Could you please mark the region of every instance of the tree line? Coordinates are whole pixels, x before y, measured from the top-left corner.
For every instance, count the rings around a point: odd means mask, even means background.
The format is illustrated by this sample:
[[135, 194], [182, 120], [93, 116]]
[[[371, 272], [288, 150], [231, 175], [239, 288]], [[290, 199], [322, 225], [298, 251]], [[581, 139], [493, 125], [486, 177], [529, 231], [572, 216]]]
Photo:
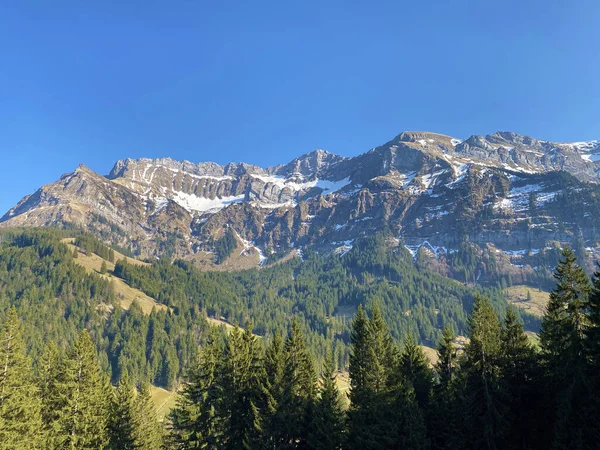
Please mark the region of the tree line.
[[437, 347], [438, 360], [433, 367], [410, 335], [401, 347], [397, 347], [377, 303], [369, 315], [361, 306], [352, 323], [351, 342], [349, 408], [344, 408], [343, 396], [337, 389], [330, 359], [324, 366], [319, 381], [300, 329], [295, 322], [284, 342], [276, 335], [263, 353], [250, 329], [233, 332], [224, 348], [211, 343], [203, 349], [197, 365], [193, 368], [170, 421], [171, 442], [179, 449], [221, 448], [274, 449], [565, 449], [596, 448], [599, 434], [600, 390], [600, 271], [590, 279], [576, 261], [575, 253], [566, 248], [555, 272], [556, 283], [542, 325], [539, 347], [531, 343], [513, 309], [508, 309], [502, 320], [487, 297], [478, 296], [468, 321], [469, 340], [464, 349], [457, 348], [453, 331], [446, 326]]
[[468, 320], [468, 343], [459, 350], [452, 329], [446, 326], [437, 346], [437, 362], [432, 366], [411, 335], [398, 347], [377, 301], [368, 313], [360, 306], [351, 325], [349, 370], [350, 386], [347, 396], [339, 391], [330, 351], [320, 371], [299, 322], [295, 319], [285, 337], [277, 333], [267, 342], [253, 334], [250, 324], [243, 331], [235, 327], [224, 340], [213, 330], [188, 371], [175, 407], [163, 427], [157, 423], [147, 383], [140, 383], [135, 390], [125, 370], [114, 388], [103, 371], [92, 339], [87, 331], [81, 332], [75, 342], [65, 350], [53, 344], [46, 345], [34, 368], [26, 354], [16, 307], [11, 308], [4, 322], [0, 343], [0, 448], [97, 449], [204, 449], [397, 449], [499, 449], [596, 448], [599, 434], [600, 388], [600, 270], [590, 279], [576, 261], [575, 253], [566, 248], [555, 272], [556, 283], [542, 322], [539, 347], [532, 344], [512, 308], [501, 318], [487, 297], [477, 296]]

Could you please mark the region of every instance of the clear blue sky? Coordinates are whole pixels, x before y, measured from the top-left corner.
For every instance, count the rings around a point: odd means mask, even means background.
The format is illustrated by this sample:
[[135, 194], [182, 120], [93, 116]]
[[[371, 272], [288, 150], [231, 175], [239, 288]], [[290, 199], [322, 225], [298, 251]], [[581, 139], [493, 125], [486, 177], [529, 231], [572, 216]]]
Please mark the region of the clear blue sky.
[[396, 1], [167, 1], [75, 2], [0, 1], [0, 215], [22, 197], [83, 163], [105, 175], [118, 158], [167, 156], [195, 161], [244, 161], [264, 165], [280, 163], [319, 147], [344, 155], [354, 155], [382, 143], [404, 130], [431, 130], [460, 137], [509, 130], [557, 141], [600, 139], [600, 4], [597, 0], [557, 1], [550, 0]]

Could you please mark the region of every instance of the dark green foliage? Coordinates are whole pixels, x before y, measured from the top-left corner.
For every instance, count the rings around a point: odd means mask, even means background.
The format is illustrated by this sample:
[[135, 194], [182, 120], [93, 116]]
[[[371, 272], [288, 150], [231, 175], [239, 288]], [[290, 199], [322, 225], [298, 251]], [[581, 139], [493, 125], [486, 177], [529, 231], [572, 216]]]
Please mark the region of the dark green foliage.
[[221, 443], [222, 435], [222, 421], [217, 412], [220, 407], [222, 391], [221, 384], [221, 349], [213, 336], [202, 350], [198, 362], [190, 371], [187, 381], [184, 385], [181, 393], [178, 397], [177, 404], [169, 416], [172, 439], [178, 447], [189, 449], [214, 448]]
[[455, 382], [455, 375], [458, 370], [457, 351], [454, 341], [455, 335], [448, 326], [444, 328], [442, 337], [437, 347], [438, 361], [434, 368], [439, 381], [433, 386], [429, 412], [427, 419], [428, 429], [432, 449], [459, 449], [464, 446], [463, 427], [463, 411], [457, 394], [458, 388]]
[[590, 436], [600, 436], [600, 421], [592, 419], [600, 416], [600, 266], [592, 278], [592, 290], [589, 295], [589, 326], [586, 332], [586, 338], [585, 343], [586, 347], [586, 351], [589, 357], [588, 380], [591, 392], [590, 405], [590, 410], [588, 416], [591, 420], [587, 420], [588, 431]]
[[97, 449], [102, 449], [107, 444], [108, 438], [107, 428], [109, 415], [109, 387], [107, 381], [102, 372], [97, 359], [94, 345], [88, 333], [84, 330], [68, 353], [61, 367], [55, 396], [59, 399], [58, 426], [60, 440], [58, 444], [58, 448]]
[[164, 433], [163, 429], [157, 420], [156, 413], [156, 406], [151, 397], [149, 383], [142, 383], [134, 402], [134, 410], [139, 420], [137, 428], [134, 434], [137, 448], [145, 450], [162, 450], [164, 442]]
[[465, 404], [465, 416], [468, 433], [468, 438], [474, 448], [496, 449], [500, 447], [506, 429], [504, 400], [501, 385], [500, 359], [501, 355], [501, 326], [496, 313], [486, 297], [478, 297], [475, 302], [472, 315], [469, 320], [470, 332], [469, 336], [470, 341], [465, 350], [463, 396]]
[[576, 264], [576, 257], [571, 249], [565, 248], [555, 273], [556, 287], [551, 293], [546, 315], [543, 321], [540, 336], [543, 359], [547, 369], [548, 394], [553, 402], [553, 410], [555, 410], [553, 448], [585, 448], [595, 440], [588, 433], [590, 428], [586, 425], [592, 421], [588, 414], [591, 410], [590, 402], [593, 397], [588, 372], [588, 362], [586, 338], [590, 325], [589, 311], [590, 307], [589, 296], [592, 290], [592, 286], [588, 277], [582, 268]]
[[108, 448], [116, 450], [138, 449], [143, 450], [161, 450], [163, 443], [162, 431], [156, 417], [155, 406], [152, 401], [148, 384], [143, 384], [136, 396], [133, 386], [125, 372], [121, 378], [111, 398], [108, 428], [109, 440]]
[[236, 248], [238, 244], [236, 239], [235, 234], [232, 228], [227, 228], [223, 236], [214, 242], [215, 262], [216, 264], [220, 264], [226, 260], [233, 252]]
[[433, 372], [429, 365], [429, 362], [422, 349], [417, 346], [412, 336], [409, 336], [405, 342], [403, 351], [400, 357], [400, 369], [405, 381], [412, 386], [414, 391], [416, 400], [421, 408], [426, 408], [430, 396], [430, 392], [433, 386], [434, 376]]
[[116, 450], [131, 450], [139, 448], [136, 444], [136, 430], [139, 426], [139, 417], [135, 408], [135, 404], [133, 386], [130, 382], [126, 372], [121, 378], [113, 395], [109, 406], [110, 410], [108, 429], [109, 431], [109, 448]]
[[93, 236], [89, 235], [79, 235], [75, 240], [73, 244], [83, 250], [87, 255], [94, 253], [100, 257], [111, 262], [115, 262], [115, 254], [113, 249], [101, 242]]
[[345, 414], [342, 405], [342, 401], [335, 381], [335, 377], [333, 367], [333, 360], [331, 352], [326, 359], [323, 372], [321, 376], [321, 386], [319, 398], [316, 400], [313, 412], [307, 440], [308, 448], [316, 450], [337, 450], [341, 449], [345, 433]]
[[41, 404], [38, 389], [34, 382], [33, 375], [30, 363], [25, 354], [24, 344], [21, 336], [19, 320], [14, 306], [10, 311], [2, 329], [0, 337], [0, 449], [14, 450], [38, 448], [43, 440], [40, 410]]
[[316, 395], [316, 377], [313, 360], [306, 346], [303, 333], [297, 321], [293, 320], [290, 332], [284, 344], [283, 355], [283, 370], [281, 382], [281, 399], [274, 417], [275, 443], [278, 448], [285, 448], [306, 447], [306, 440], [312, 411]]
[[[43, 441], [45, 448], [162, 448], [164, 430], [157, 424], [147, 382], [176, 388], [183, 368], [192, 366], [169, 421], [169, 443], [176, 448], [341, 448], [412, 448], [456, 449], [469, 448], [593, 448], [597, 445], [600, 393], [600, 273], [591, 284], [570, 250], [565, 250], [556, 273], [556, 284], [543, 324], [540, 354], [530, 345], [519, 316], [509, 308], [495, 289], [483, 292], [491, 296], [475, 298], [473, 290], [428, 271], [425, 260], [417, 272], [411, 258], [402, 248], [388, 249], [377, 236], [360, 241], [346, 257], [322, 257], [307, 251], [303, 262], [294, 260], [269, 268], [233, 273], [200, 273], [187, 262], [161, 260], [146, 268], [119, 261], [114, 273], [170, 307], [147, 315], [134, 302], [128, 311], [121, 310], [109, 284], [96, 274], [86, 274], [60, 239], [68, 236], [52, 230], [0, 231], [0, 319], [14, 331], [16, 314], [23, 318], [23, 341], [14, 348], [2, 347], [19, 379], [5, 375], [0, 382], [27, 387], [27, 398], [16, 396], [7, 410], [0, 402], [0, 448], [38, 448]], [[345, 368], [349, 356], [351, 383], [349, 412], [343, 413], [332, 374], [335, 366]], [[206, 315], [246, 324], [246, 331], [210, 331]], [[417, 344], [438, 341], [439, 361], [432, 371]], [[456, 256], [469, 280], [474, 273], [473, 256], [468, 246]], [[462, 357], [454, 344], [454, 332], [471, 337]], [[352, 324], [346, 319], [355, 305], [371, 304], [371, 319], [360, 305]], [[21, 441], [15, 442], [14, 414], [18, 412]], [[35, 361], [36, 387], [25, 351]], [[316, 382], [315, 367], [324, 367], [321, 384]], [[285, 342], [276, 331], [291, 328]], [[132, 385], [142, 385], [136, 396]], [[109, 386], [108, 374], [118, 389]]]
[[222, 390], [222, 400], [217, 411], [224, 425], [223, 432], [225, 448], [250, 450], [259, 446], [261, 442], [262, 432], [262, 417], [259, 410], [260, 406], [265, 404], [264, 396], [268, 393], [265, 385], [266, 377], [261, 359], [261, 352], [257, 341], [257, 337], [252, 334], [252, 330], [249, 325], [242, 333], [237, 327], [232, 330], [227, 343], [223, 357], [222, 378], [221, 386]]
[[537, 427], [536, 407], [539, 403], [539, 393], [535, 391], [534, 381], [537, 375], [535, 369], [537, 361], [534, 351], [513, 309], [509, 308], [505, 318], [501, 333], [500, 367], [502, 374], [502, 387], [505, 392], [507, 411], [505, 420], [507, 429], [505, 446], [509, 448], [531, 448], [536, 444], [535, 440], [537, 437], [534, 431]]
[[398, 353], [394, 345], [389, 331], [377, 303], [373, 309], [370, 321], [362, 308], [359, 309], [354, 321], [351, 338], [352, 348], [350, 363], [350, 375], [351, 379], [348, 448], [369, 449], [390, 448], [396, 446], [403, 448], [426, 448], [425, 428], [423, 417], [415, 397], [412, 385], [402, 374]]

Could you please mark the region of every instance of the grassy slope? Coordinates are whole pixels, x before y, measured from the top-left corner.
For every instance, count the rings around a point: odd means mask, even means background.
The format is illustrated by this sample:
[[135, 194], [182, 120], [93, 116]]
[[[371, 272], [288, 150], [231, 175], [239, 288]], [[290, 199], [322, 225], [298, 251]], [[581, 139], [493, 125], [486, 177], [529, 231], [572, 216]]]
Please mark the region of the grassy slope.
[[[541, 317], [544, 315], [546, 306], [549, 299], [549, 293], [526, 285], [518, 285], [507, 288], [505, 292], [508, 303], [526, 311], [536, 316]], [[531, 301], [527, 301], [527, 295], [528, 291], [531, 295]]]
[[173, 408], [175, 406], [177, 397], [176, 392], [172, 392], [155, 386], [151, 386], [150, 388], [152, 399], [155, 405], [157, 413], [157, 419], [162, 422], [169, 413]]
[[[155, 306], [158, 309], [166, 309], [166, 306], [158, 303], [155, 300], [139, 290], [132, 288], [121, 279], [111, 274], [116, 264], [102, 258], [95, 254], [87, 255], [73, 244], [74, 239], [65, 239], [64, 241], [72, 251], [76, 249], [78, 252], [78, 256], [74, 261], [82, 266], [90, 273], [95, 273], [107, 279], [113, 283], [113, 287], [123, 309], [128, 310], [134, 300], [139, 304], [144, 313], [149, 314]], [[148, 265], [148, 264], [125, 256], [115, 251], [115, 260], [127, 259], [128, 263], [139, 265]], [[105, 263], [109, 274], [103, 274], [100, 273], [103, 261]]]

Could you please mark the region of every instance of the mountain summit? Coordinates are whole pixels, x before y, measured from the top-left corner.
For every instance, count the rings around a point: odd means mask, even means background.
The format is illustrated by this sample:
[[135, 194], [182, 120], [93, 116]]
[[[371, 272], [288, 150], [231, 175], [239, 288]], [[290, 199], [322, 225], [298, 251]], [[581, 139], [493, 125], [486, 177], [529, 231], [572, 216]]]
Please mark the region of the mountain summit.
[[348, 158], [320, 150], [305, 154], [285, 164], [264, 168], [250, 164], [177, 161], [167, 158], [118, 160], [108, 176], [102, 176], [83, 166], [25, 197], [1, 218], [2, 226], [77, 226], [145, 257], [174, 256], [192, 259], [201, 265], [213, 265], [215, 241], [232, 232], [244, 257], [244, 267], [312, 247], [320, 251], [347, 250], [357, 238], [385, 229], [414, 249], [425, 246], [435, 253], [450, 253], [465, 241], [484, 247], [491, 245], [503, 252], [542, 248], [550, 242], [580, 238], [593, 250], [596, 243], [596, 219], [599, 215], [600, 141], [555, 143], [513, 133], [500, 131], [486, 136], [473, 135], [464, 140], [431, 132], [403, 132], [387, 143], [355, 157]]

